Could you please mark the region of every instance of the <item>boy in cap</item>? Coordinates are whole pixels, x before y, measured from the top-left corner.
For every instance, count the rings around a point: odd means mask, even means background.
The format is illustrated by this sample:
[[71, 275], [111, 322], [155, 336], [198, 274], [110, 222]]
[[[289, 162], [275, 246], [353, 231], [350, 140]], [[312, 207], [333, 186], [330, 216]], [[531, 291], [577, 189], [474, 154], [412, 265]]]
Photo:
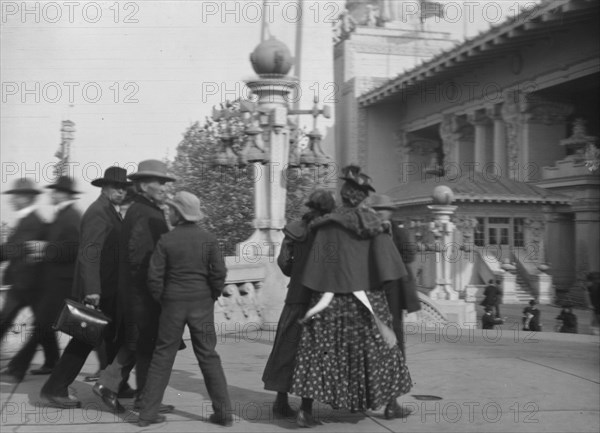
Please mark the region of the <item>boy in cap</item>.
[[161, 310], [157, 340], [141, 400], [141, 410], [138, 423], [140, 427], [165, 421], [165, 416], [159, 414], [161, 401], [168, 384], [176, 354], [179, 348], [185, 325], [189, 328], [194, 352], [198, 361], [215, 413], [208, 418], [210, 422], [224, 426], [232, 425], [231, 405], [226, 380], [219, 356], [215, 350], [216, 336], [214, 325], [214, 303], [223, 291], [227, 271], [215, 236], [200, 228], [196, 223], [203, 218], [199, 199], [189, 192], [181, 191], [172, 200], [166, 201], [170, 208], [169, 218], [174, 229], [161, 237], [151, 258], [148, 276], [148, 286], [153, 299], [161, 305]]

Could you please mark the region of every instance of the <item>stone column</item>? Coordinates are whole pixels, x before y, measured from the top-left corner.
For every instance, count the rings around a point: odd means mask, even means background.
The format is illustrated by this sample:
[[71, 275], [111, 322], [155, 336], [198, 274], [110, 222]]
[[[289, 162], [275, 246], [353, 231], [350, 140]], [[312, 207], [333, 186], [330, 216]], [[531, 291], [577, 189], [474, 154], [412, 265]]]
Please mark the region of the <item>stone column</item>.
[[444, 158], [444, 169], [447, 177], [454, 178], [462, 172], [461, 161], [468, 163], [474, 160], [473, 150], [472, 146], [473, 140], [473, 128], [464, 117], [458, 116], [454, 114], [445, 114], [439, 128], [439, 133], [442, 140], [442, 147]]
[[484, 110], [477, 110], [468, 114], [468, 120], [474, 127], [474, 156], [475, 170], [482, 172], [487, 163], [492, 161], [491, 130], [490, 132], [491, 120], [486, 114]]
[[493, 161], [495, 169], [494, 173], [500, 176], [508, 177], [507, 149], [506, 136], [506, 126], [504, 123], [501, 112], [501, 105], [497, 104], [487, 109], [487, 114], [493, 123]]

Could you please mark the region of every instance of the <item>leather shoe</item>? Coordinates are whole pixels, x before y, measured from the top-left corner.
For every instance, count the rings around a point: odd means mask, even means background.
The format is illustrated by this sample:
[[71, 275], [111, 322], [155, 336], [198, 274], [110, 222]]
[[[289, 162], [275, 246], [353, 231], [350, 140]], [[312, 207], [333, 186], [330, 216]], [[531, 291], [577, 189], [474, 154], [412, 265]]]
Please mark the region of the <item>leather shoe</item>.
[[78, 400], [69, 396], [67, 397], [55, 396], [41, 392], [40, 396], [41, 398], [49, 402], [51, 406], [60, 408], [64, 409], [75, 408], [80, 408], [82, 403]]
[[47, 375], [52, 373], [53, 369], [52, 367], [44, 366], [43, 366], [38, 369], [34, 369], [30, 370], [30, 374], [35, 375]]
[[389, 403], [386, 407], [384, 412], [384, 416], [386, 419], [405, 418], [409, 416], [413, 411], [409, 408], [402, 407], [395, 402], [393, 403]]
[[127, 386], [121, 389], [120, 390], [118, 394], [118, 398], [121, 398], [128, 399], [137, 397], [137, 390], [136, 390], [132, 388], [127, 385]]
[[232, 426], [233, 422], [233, 418], [231, 416], [227, 417], [221, 417], [214, 413], [209, 416], [209, 422], [226, 427], [228, 427]]
[[162, 423], [166, 421], [166, 417], [163, 415], [157, 415], [154, 419], [150, 420], [141, 419], [141, 417], [138, 421], [138, 426], [141, 427], [147, 427], [152, 424], [157, 424]]
[[116, 413], [122, 413], [127, 410], [122, 406], [118, 400], [117, 394], [97, 382], [93, 387], [93, 391], [96, 395], [100, 396], [102, 400], [105, 404], [110, 410]]

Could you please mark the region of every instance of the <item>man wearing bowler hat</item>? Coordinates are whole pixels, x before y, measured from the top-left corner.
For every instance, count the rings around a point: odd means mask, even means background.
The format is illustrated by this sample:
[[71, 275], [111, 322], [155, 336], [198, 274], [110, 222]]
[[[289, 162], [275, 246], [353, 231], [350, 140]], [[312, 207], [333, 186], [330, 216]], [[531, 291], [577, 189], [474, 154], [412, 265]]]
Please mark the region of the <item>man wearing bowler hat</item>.
[[53, 326], [55, 319], [59, 313], [64, 299], [70, 296], [76, 259], [77, 256], [81, 215], [74, 205], [76, 197], [79, 192], [74, 187], [74, 182], [69, 176], [60, 176], [55, 183], [47, 186], [50, 191], [50, 198], [55, 211], [53, 222], [48, 224], [45, 240], [29, 241], [30, 260], [41, 263], [41, 286], [40, 295], [34, 306], [35, 322], [34, 334], [14, 357], [8, 365], [10, 369], [24, 375], [34, 356], [38, 344], [43, 345], [45, 356], [45, 362], [40, 368], [31, 370], [31, 374], [42, 375], [51, 373], [60, 356], [58, 344]]
[[[108, 316], [114, 319], [118, 278], [119, 256], [119, 240], [122, 224], [119, 212], [119, 206], [125, 195], [125, 190], [130, 184], [126, 177], [126, 170], [119, 167], [110, 167], [105, 170], [103, 177], [93, 180], [91, 184], [102, 189], [100, 195], [96, 201], [90, 205], [83, 215], [80, 226], [79, 241], [72, 288], [72, 297], [81, 300], [85, 303], [97, 306]], [[68, 394], [68, 386], [74, 381], [94, 347], [73, 338], [66, 347], [59, 361], [41, 390], [41, 397], [52, 405], [63, 408], [78, 407], [82, 404]], [[109, 330], [104, 338], [108, 347], [114, 342], [114, 331]]]
[[[31, 262], [27, 257], [28, 250], [27, 245], [28, 241], [44, 239], [46, 235], [46, 226], [36, 211], [36, 200], [41, 191], [37, 189], [32, 181], [26, 178], [19, 178], [14, 183], [13, 187], [3, 193], [11, 195], [10, 202], [16, 213], [18, 218], [14, 228], [6, 243], [0, 244], [0, 257], [2, 262], [7, 261], [9, 262], [4, 274], [4, 284], [12, 286], [7, 293], [3, 307], [0, 313], [0, 341], [9, 329], [20, 310], [28, 306], [32, 306], [40, 291], [40, 264]], [[10, 367], [2, 373], [2, 380], [19, 381], [23, 379], [24, 371], [12, 371]]]
[[[126, 339], [113, 361], [102, 373], [93, 390], [112, 411], [119, 413], [126, 411], [119, 402], [116, 394], [122, 382], [135, 364], [137, 389], [140, 394], [144, 388], [157, 336], [160, 306], [151, 296], [147, 283], [150, 258], [160, 237], [169, 231], [162, 207], [167, 200], [166, 183], [175, 181], [175, 178], [168, 174], [166, 164], [158, 160], [143, 160], [138, 165], [138, 171], [127, 176], [134, 182], [137, 194], [124, 219], [121, 240], [119, 295], [120, 300], [117, 327], [124, 326]], [[173, 411], [173, 406], [162, 405], [159, 411], [168, 412]], [[139, 398], [134, 405], [135, 410], [140, 409]], [[126, 309], [120, 309], [126, 304]]]

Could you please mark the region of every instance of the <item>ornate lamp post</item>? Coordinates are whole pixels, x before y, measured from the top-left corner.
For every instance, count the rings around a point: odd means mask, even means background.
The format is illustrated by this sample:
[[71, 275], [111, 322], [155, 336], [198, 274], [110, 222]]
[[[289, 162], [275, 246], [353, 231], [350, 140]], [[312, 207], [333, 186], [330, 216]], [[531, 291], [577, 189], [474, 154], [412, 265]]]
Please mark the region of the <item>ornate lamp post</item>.
[[[286, 178], [286, 171], [290, 162], [290, 146], [299, 146], [300, 134], [292, 134], [293, 124], [287, 117], [291, 115], [309, 114], [313, 116], [313, 129], [307, 134], [308, 144], [304, 150], [296, 149], [291, 153], [297, 157], [291, 164], [308, 166], [327, 165], [332, 161], [321, 149], [321, 135], [316, 125], [318, 116], [330, 117], [330, 107], [318, 108], [318, 102], [315, 98], [313, 109], [307, 110], [291, 110], [288, 104], [291, 94], [298, 85], [298, 79], [287, 76], [292, 66], [292, 56], [287, 46], [273, 37], [257, 45], [250, 57], [253, 68], [258, 76], [245, 82], [252, 92], [253, 100], [240, 102], [240, 114], [235, 114], [229, 105], [215, 111], [213, 117], [218, 124], [218, 134], [222, 147], [215, 161], [218, 165], [231, 166], [252, 164], [255, 174], [255, 205], [254, 234], [240, 246], [243, 255], [250, 257], [276, 255], [283, 238], [282, 230], [285, 224]], [[244, 138], [238, 139], [241, 134]]]

